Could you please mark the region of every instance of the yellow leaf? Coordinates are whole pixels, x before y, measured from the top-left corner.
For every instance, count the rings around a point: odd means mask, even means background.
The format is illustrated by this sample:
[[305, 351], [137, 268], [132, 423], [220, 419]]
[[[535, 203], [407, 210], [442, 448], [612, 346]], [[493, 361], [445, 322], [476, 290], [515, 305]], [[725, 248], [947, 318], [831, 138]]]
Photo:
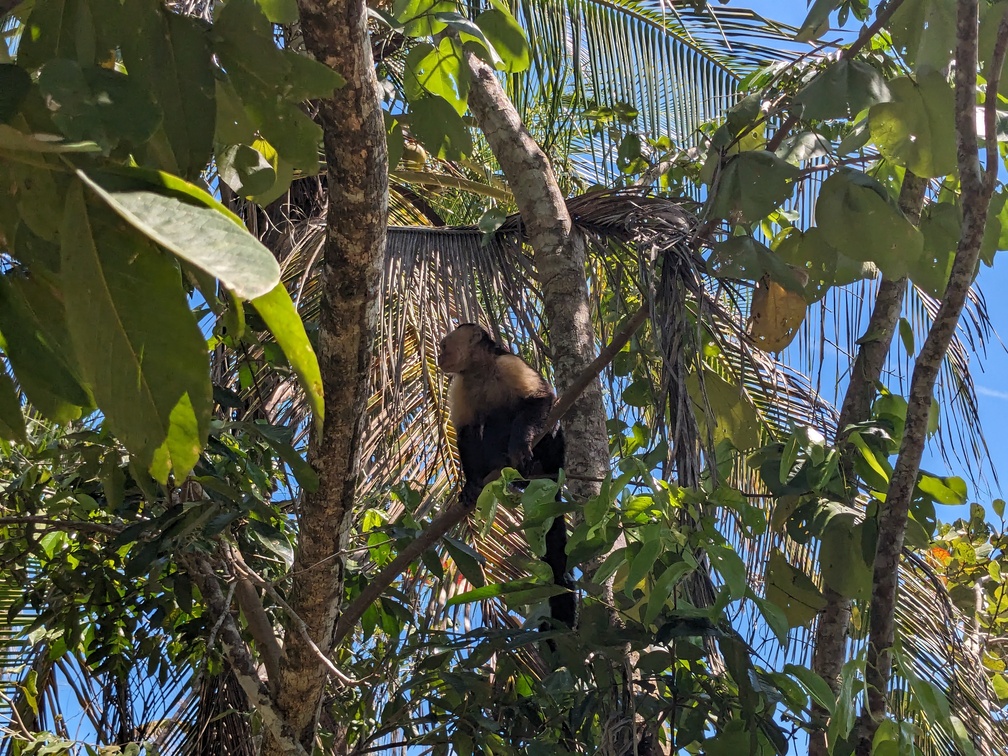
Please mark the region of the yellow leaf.
[[793, 339], [804, 320], [806, 309], [806, 300], [801, 294], [786, 290], [779, 284], [765, 275], [757, 284], [753, 297], [748, 326], [749, 334], [760, 348], [768, 352], [778, 352], [785, 348]]

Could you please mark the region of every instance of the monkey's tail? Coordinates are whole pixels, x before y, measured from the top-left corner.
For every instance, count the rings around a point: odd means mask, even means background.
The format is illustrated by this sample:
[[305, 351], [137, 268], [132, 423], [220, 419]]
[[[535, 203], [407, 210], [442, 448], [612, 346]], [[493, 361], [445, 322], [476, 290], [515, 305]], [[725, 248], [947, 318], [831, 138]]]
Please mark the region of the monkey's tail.
[[546, 536], [545, 543], [545, 551], [543, 559], [552, 569], [554, 583], [569, 590], [561, 594], [549, 598], [551, 617], [555, 623], [561, 623], [569, 628], [574, 628], [577, 611], [577, 600], [573, 581], [567, 570], [567, 557], [566, 553], [567, 535], [565, 517], [559, 515], [554, 520]]

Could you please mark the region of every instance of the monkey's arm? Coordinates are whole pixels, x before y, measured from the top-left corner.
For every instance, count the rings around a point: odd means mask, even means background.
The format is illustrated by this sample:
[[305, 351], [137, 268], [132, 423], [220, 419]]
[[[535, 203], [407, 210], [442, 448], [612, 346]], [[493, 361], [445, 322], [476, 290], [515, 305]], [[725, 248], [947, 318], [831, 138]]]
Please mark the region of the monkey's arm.
[[551, 394], [540, 397], [532, 397], [524, 399], [511, 424], [511, 431], [508, 446], [508, 462], [524, 475], [528, 475], [533, 453], [532, 444], [536, 437], [544, 430], [545, 423], [555, 398]]

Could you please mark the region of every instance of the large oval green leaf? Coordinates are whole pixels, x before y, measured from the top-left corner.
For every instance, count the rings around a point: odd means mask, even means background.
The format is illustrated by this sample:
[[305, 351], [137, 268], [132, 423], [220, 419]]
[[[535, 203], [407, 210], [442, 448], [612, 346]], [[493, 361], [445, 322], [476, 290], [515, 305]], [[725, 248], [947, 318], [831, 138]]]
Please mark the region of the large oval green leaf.
[[765, 574], [766, 598], [782, 609], [792, 627], [808, 625], [818, 614], [825, 604], [822, 594], [809, 577], [791, 565], [782, 553], [775, 550], [770, 557]]
[[63, 286], [69, 332], [79, 366], [112, 430], [130, 451], [162, 483], [173, 469], [178, 477], [186, 475], [195, 465], [208, 431], [212, 402], [207, 346], [186, 301], [178, 264], [132, 230], [125, 229], [108, 211], [86, 205], [81, 185], [70, 189], [60, 232]]
[[894, 279], [907, 274], [912, 264], [921, 258], [924, 242], [921, 232], [891, 203], [884, 188], [871, 178], [859, 172], [846, 169], [839, 171], [824, 182], [816, 204], [816, 220], [831, 245], [848, 258], [864, 262], [873, 261], [884, 273]]
[[83, 182], [115, 212], [146, 236], [184, 260], [214, 276], [239, 298], [251, 300], [271, 291], [279, 283], [280, 267], [271, 253], [249, 233], [237, 218], [208, 194], [194, 185], [165, 173], [135, 169], [118, 173], [76, 172]]
[[732, 158], [726, 163], [716, 183], [716, 193], [711, 204], [711, 215], [728, 219], [739, 212], [746, 221], [759, 221], [791, 195], [792, 183], [799, 173], [799, 169], [768, 151], [749, 151]]
[[858, 113], [876, 103], [888, 101], [891, 96], [884, 78], [874, 67], [865, 62], [842, 59], [833, 63], [815, 77], [797, 93], [796, 100], [804, 105], [804, 118], [819, 120], [855, 117]]
[[940, 177], [956, 172], [956, 141], [954, 127], [954, 94], [942, 73], [932, 71], [918, 77], [916, 82], [908, 77], [901, 77], [889, 83], [892, 101], [875, 104], [869, 112], [869, 125], [872, 139], [885, 157], [923, 177]]

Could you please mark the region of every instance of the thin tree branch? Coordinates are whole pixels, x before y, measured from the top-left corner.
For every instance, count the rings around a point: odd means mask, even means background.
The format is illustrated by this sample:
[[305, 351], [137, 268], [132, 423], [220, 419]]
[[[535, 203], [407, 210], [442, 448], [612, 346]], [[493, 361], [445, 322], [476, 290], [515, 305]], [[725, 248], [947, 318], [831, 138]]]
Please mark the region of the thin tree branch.
[[[229, 548], [230, 559], [237, 573], [250, 585], [258, 586], [267, 592], [270, 596], [287, 614], [305, 641], [315, 652], [320, 662], [327, 670], [332, 678], [345, 685], [355, 685], [358, 683], [338, 669], [334, 664], [319, 648], [310, 637], [307, 625], [294, 611], [278, 592], [273, 584], [263, 578], [246, 563], [238, 550], [234, 548]], [[265, 615], [261, 602], [259, 602], [259, 611]], [[279, 652], [279, 645], [273, 635], [274, 644]], [[259, 601], [257, 593], [255, 600]]]
[[95, 532], [115, 536], [120, 534], [124, 528], [106, 524], [83, 521], [61, 520], [40, 516], [29, 516], [6, 516], [0, 517], [0, 525], [36, 524], [48, 526], [53, 529], [77, 532]]
[[287, 753], [308, 756], [306, 749], [302, 746], [297, 737], [291, 734], [291, 728], [276, 706], [269, 692], [268, 685], [261, 679], [254, 660], [230, 612], [230, 607], [222, 592], [214, 569], [206, 557], [197, 555], [187, 560], [190, 565], [189, 573], [195, 578], [211, 615], [220, 626], [220, 640], [230, 666], [249, 701], [256, 709], [277, 744]]
[[279, 673], [281, 653], [281, 647], [274, 631], [272, 623], [266, 613], [260, 597], [248, 575], [235, 558], [236, 549], [231, 549], [225, 543], [224, 550], [235, 574], [233, 583], [235, 596], [240, 607], [245, 616], [247, 628], [257, 646], [272, 690], [279, 684]]
[[[866, 668], [867, 704], [858, 723], [857, 753], [861, 756], [870, 756], [873, 736], [886, 713], [895, 629], [894, 614], [900, 556], [903, 545], [909, 506], [919, 472], [936, 378], [959, 320], [973, 277], [984, 232], [994, 182], [982, 170], [977, 149], [976, 94], [978, 55], [978, 0], [958, 0], [957, 39], [955, 74], [955, 114], [958, 165], [962, 191], [963, 225], [946, 291], [914, 366], [903, 438], [878, 525], [878, 539], [874, 562], [867, 664]], [[1008, 46], [1008, 13], [1007, 9], [998, 28], [995, 50]], [[996, 73], [986, 95], [988, 104], [997, 100]], [[995, 132], [984, 135], [988, 143], [996, 138]]]

